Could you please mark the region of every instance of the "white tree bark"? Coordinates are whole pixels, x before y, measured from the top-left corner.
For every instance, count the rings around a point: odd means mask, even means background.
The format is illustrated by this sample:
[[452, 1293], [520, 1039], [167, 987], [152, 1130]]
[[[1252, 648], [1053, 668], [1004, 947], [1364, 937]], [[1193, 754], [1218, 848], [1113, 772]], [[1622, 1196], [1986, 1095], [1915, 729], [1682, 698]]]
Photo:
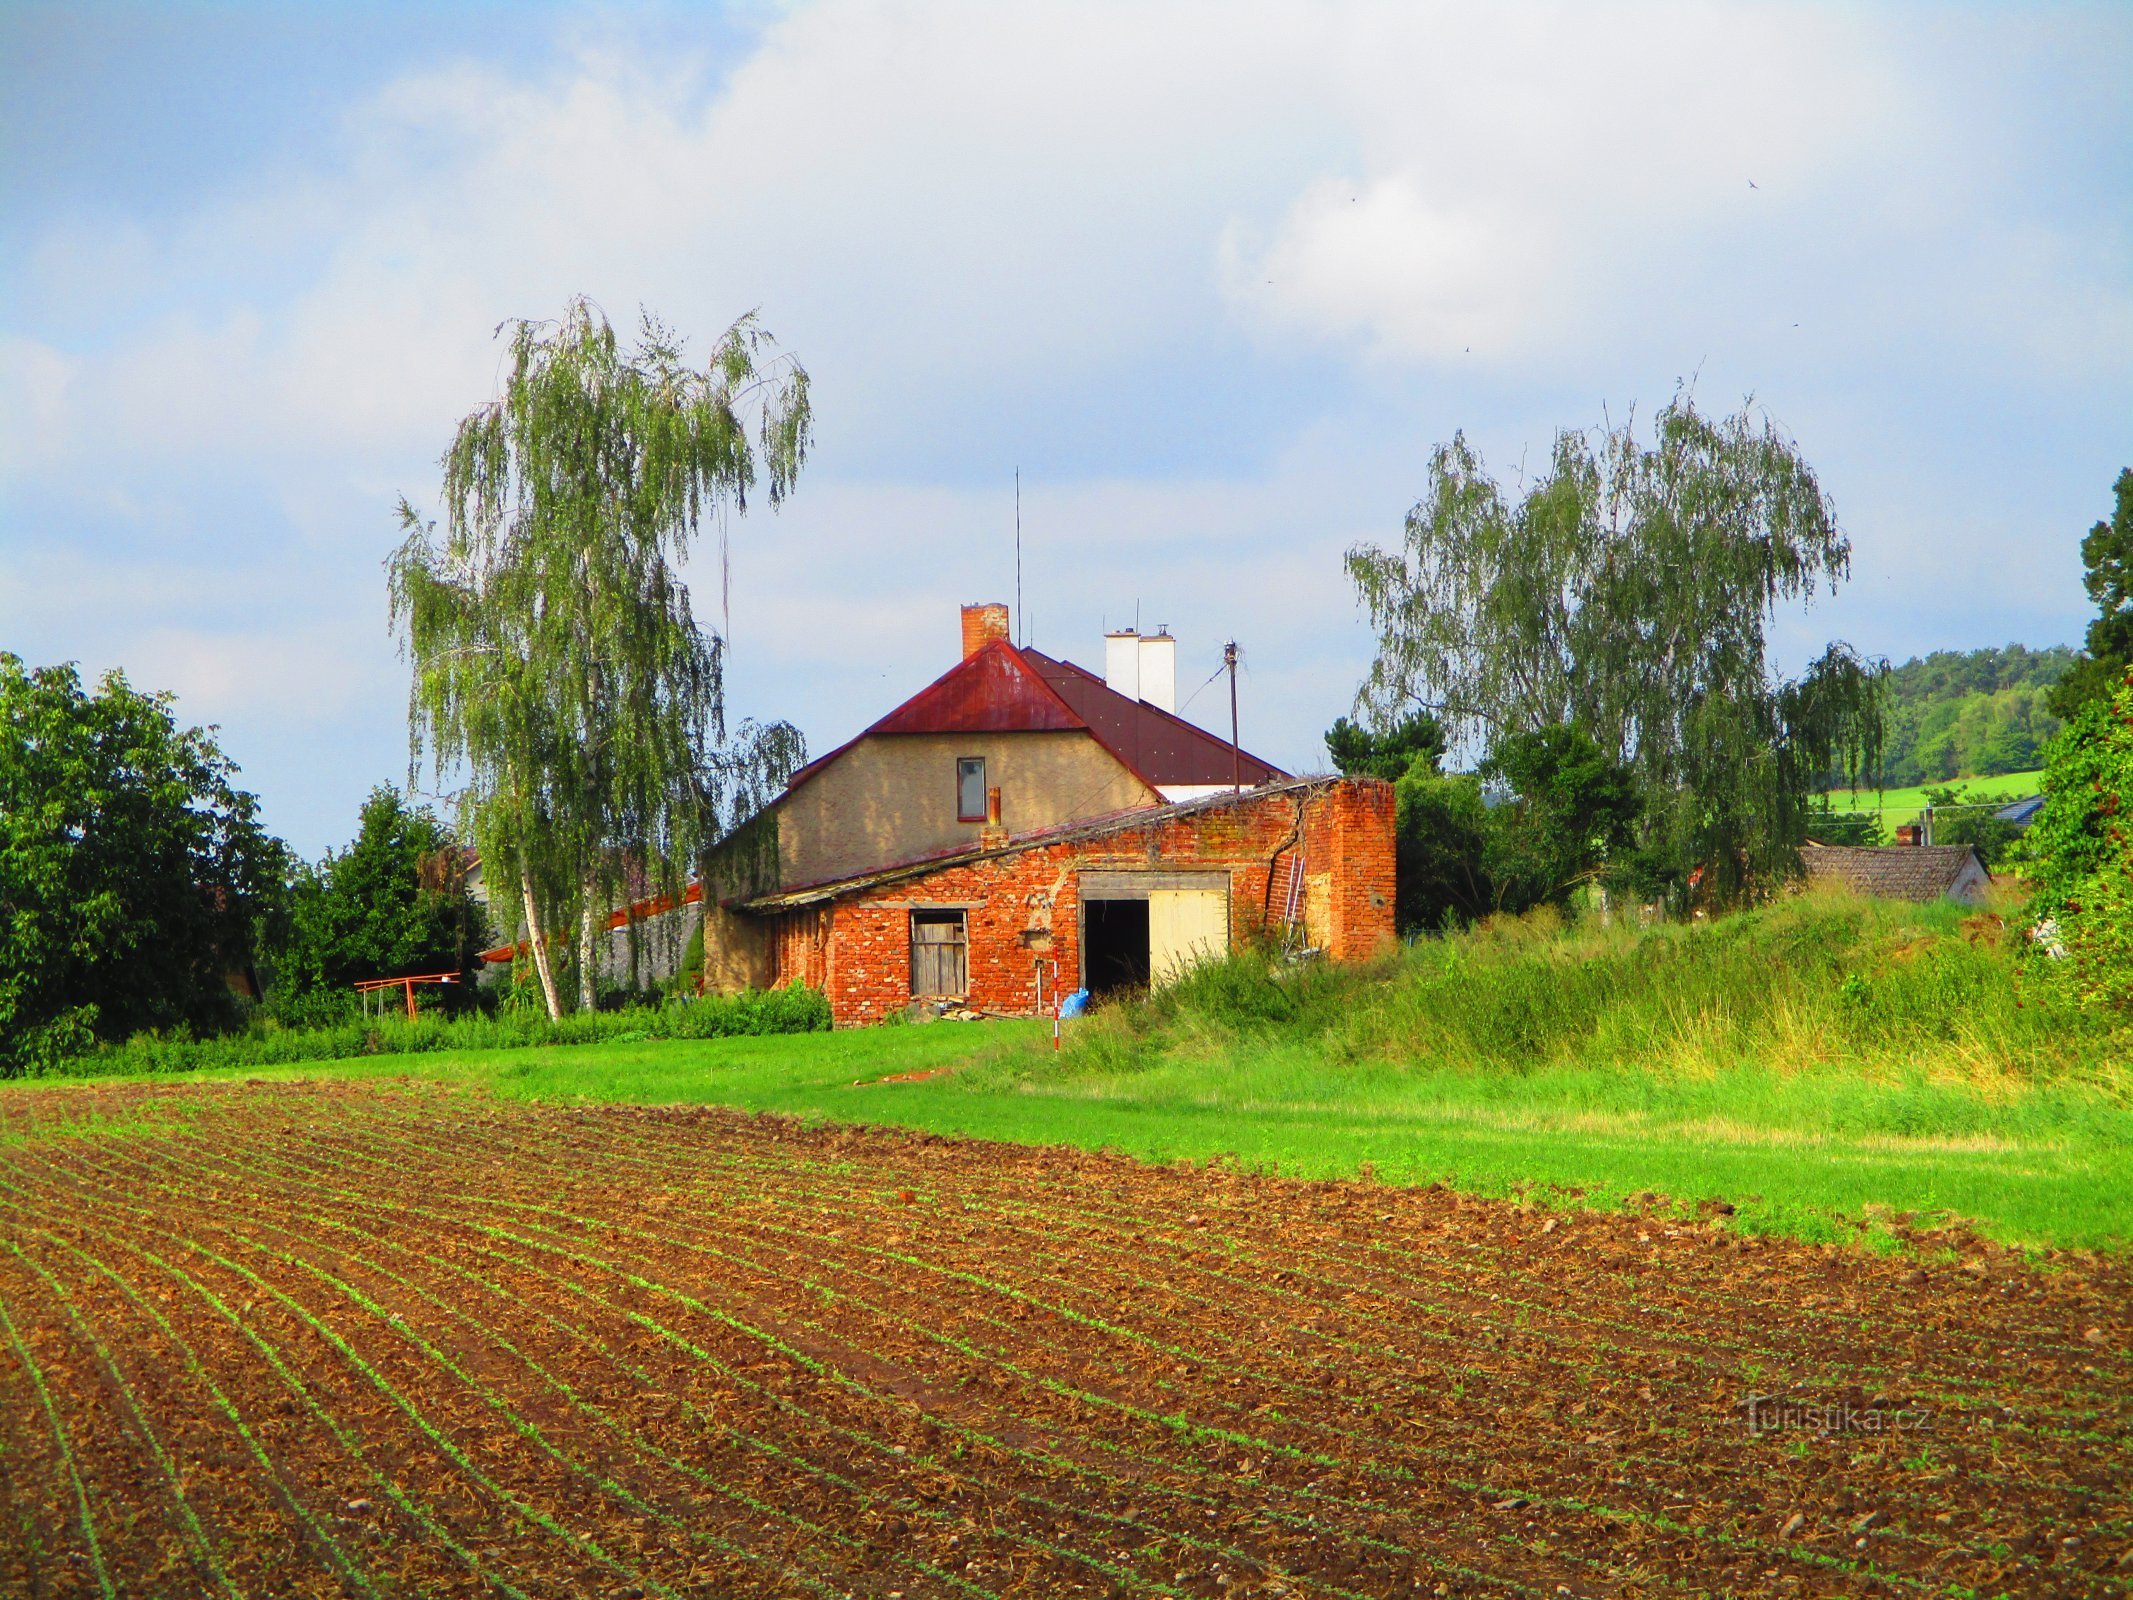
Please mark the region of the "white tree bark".
[[580, 1009], [589, 1013], [597, 1007], [597, 941], [601, 923], [605, 920], [598, 907], [596, 884], [589, 880], [584, 887], [578, 954]]
[[550, 1018], [556, 1021], [560, 1016], [559, 998], [539, 920], [530, 871], [522, 866], [521, 885], [530, 945]]

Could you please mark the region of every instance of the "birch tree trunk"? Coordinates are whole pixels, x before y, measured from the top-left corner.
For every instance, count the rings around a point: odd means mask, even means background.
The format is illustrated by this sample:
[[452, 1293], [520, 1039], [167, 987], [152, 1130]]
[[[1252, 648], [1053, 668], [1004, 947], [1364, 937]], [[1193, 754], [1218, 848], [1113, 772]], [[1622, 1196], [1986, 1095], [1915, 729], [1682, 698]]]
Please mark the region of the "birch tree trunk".
[[521, 886], [529, 940], [550, 1019], [559, 1021], [560, 1013], [559, 998], [540, 924], [530, 871], [522, 865]]
[[596, 879], [589, 877], [584, 886], [584, 899], [581, 917], [578, 956], [580, 1010], [592, 1012], [597, 1006], [597, 936], [600, 924], [604, 919], [599, 911], [598, 886]]

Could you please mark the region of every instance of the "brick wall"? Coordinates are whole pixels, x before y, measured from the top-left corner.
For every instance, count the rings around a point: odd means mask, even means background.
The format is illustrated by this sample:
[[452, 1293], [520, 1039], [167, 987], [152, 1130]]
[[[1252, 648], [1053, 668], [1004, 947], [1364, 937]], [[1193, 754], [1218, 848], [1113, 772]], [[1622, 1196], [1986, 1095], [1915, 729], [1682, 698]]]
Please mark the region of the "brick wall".
[[1305, 843], [1314, 867], [1322, 863], [1329, 874], [1330, 926], [1311, 932], [1336, 960], [1363, 960], [1394, 940], [1395, 851], [1394, 844], [1394, 792], [1391, 784], [1372, 780], [1341, 782], [1314, 803]]
[[1391, 787], [1383, 783], [1344, 780], [1320, 790], [1269, 795], [1084, 840], [1034, 847], [938, 871], [842, 898], [831, 908], [786, 913], [779, 921], [778, 981], [818, 981], [824, 988], [839, 1026], [877, 1021], [910, 1003], [909, 918], [914, 909], [958, 907], [966, 914], [969, 1004], [988, 1011], [1035, 1015], [1041, 986], [1046, 1010], [1079, 981], [1077, 874], [1082, 870], [1225, 869], [1229, 873], [1232, 939], [1243, 940], [1284, 914], [1293, 856], [1301, 848], [1308, 878], [1325, 881], [1311, 898], [1309, 940], [1340, 960], [1361, 959], [1393, 939], [1393, 819]]

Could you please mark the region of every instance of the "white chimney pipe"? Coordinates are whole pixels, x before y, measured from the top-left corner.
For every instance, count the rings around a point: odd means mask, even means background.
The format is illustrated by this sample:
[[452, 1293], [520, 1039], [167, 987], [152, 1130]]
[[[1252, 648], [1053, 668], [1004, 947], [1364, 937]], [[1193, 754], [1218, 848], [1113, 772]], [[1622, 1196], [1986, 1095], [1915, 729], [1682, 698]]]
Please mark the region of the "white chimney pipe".
[[1176, 713], [1176, 640], [1165, 629], [1156, 635], [1140, 637], [1138, 670], [1141, 699], [1165, 712]]
[[1141, 640], [1137, 630], [1107, 633], [1105, 643], [1105, 682], [1113, 691], [1137, 701], [1141, 694]]

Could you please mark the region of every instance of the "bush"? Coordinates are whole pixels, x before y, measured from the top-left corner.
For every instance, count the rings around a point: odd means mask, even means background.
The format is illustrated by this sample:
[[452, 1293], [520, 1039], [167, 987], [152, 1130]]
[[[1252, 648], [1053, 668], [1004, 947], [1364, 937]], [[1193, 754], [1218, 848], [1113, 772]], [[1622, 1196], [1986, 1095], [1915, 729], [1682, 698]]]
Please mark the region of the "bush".
[[2041, 983], [2070, 991], [2086, 1004], [2133, 1011], [2133, 837], [2128, 820], [2133, 811], [2133, 678], [2128, 678], [2108, 700], [2091, 701], [2053, 743], [2043, 782], [2045, 803], [2021, 842], [2020, 854], [2034, 886], [2033, 913], [2043, 937], [2033, 941], [2030, 967]]
[[624, 1010], [575, 1013], [553, 1020], [538, 1012], [500, 1010], [497, 1014], [424, 1015], [411, 1022], [403, 1016], [350, 1020], [322, 1027], [288, 1029], [268, 1017], [257, 1018], [244, 1032], [206, 1039], [148, 1034], [67, 1059], [48, 1071], [53, 1075], [84, 1076], [249, 1068], [391, 1054], [410, 1054], [649, 1039], [701, 1039], [826, 1031], [832, 1023], [828, 1004], [821, 992], [796, 985]]

